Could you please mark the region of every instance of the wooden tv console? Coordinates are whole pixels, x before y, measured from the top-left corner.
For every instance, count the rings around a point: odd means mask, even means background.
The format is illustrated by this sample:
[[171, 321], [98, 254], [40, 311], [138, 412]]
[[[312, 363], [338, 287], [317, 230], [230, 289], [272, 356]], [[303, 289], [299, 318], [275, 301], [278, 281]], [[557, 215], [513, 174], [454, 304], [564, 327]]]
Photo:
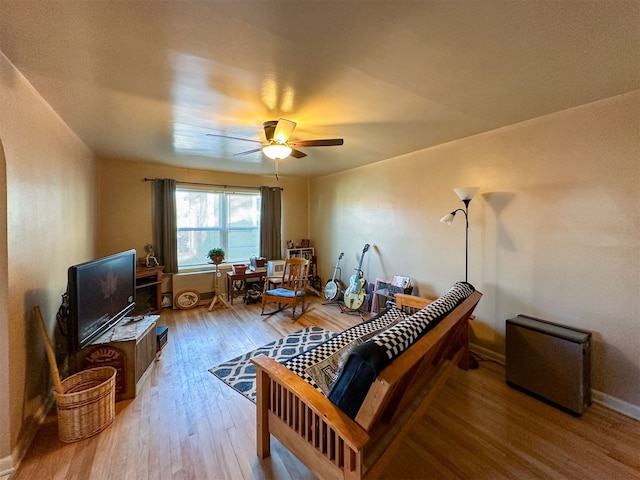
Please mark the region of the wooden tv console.
[[99, 366], [107, 365], [115, 367], [117, 371], [116, 382], [116, 401], [134, 398], [148, 376], [152, 370], [157, 351], [156, 325], [159, 315], [148, 315], [139, 320], [132, 321], [130, 317], [125, 318], [114, 327], [96, 339], [79, 353], [78, 365], [83, 369]]

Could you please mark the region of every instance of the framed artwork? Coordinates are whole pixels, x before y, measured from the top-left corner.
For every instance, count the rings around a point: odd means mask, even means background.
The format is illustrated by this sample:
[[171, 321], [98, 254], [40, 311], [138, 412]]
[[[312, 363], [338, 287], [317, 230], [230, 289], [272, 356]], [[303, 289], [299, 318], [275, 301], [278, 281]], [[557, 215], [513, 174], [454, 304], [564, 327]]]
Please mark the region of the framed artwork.
[[310, 246], [310, 239], [301, 239], [301, 248], [309, 248]]
[[198, 306], [200, 301], [200, 295], [198, 291], [192, 290], [184, 290], [175, 295], [175, 303], [178, 308], [183, 309], [189, 309], [194, 308]]

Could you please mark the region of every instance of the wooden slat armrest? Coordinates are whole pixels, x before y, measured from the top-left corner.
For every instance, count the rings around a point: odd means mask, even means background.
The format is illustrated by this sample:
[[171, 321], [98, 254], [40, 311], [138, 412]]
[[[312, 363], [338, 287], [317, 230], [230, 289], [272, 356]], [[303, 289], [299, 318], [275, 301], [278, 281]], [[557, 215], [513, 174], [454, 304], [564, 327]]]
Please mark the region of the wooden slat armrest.
[[395, 301], [398, 308], [406, 307], [418, 309], [423, 308], [434, 300], [427, 299], [420, 297], [407, 294], [399, 293], [395, 295]]
[[[415, 309], [420, 309], [433, 302], [433, 300], [420, 297], [408, 294], [398, 293], [395, 297], [396, 304], [398, 308], [407, 307]], [[471, 320], [475, 320], [475, 316], [471, 315], [469, 319]]]
[[265, 371], [268, 375], [291, 391], [302, 400], [311, 409], [317, 414], [323, 417], [340, 435], [348, 446], [357, 451], [362, 449], [369, 439], [367, 432], [322, 394], [297, 375], [275, 360], [262, 354], [251, 359], [258, 369]]

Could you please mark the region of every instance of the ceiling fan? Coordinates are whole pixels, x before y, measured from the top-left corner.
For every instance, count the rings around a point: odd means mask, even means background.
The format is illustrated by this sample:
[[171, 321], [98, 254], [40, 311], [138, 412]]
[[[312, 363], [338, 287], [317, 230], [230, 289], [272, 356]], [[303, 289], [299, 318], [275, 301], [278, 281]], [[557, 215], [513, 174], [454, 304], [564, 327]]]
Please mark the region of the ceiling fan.
[[290, 156], [297, 158], [303, 158], [307, 154], [293, 147], [339, 146], [344, 144], [344, 139], [325, 139], [288, 141], [296, 126], [296, 122], [281, 117], [279, 120], [264, 121], [263, 125], [266, 141], [266, 143], [256, 140], [226, 135], [214, 134], [206, 134], [209, 136], [219, 137], [252, 142], [262, 144], [262, 146], [258, 148], [234, 154], [234, 156], [245, 155], [261, 151], [268, 157], [274, 160], [281, 160]]

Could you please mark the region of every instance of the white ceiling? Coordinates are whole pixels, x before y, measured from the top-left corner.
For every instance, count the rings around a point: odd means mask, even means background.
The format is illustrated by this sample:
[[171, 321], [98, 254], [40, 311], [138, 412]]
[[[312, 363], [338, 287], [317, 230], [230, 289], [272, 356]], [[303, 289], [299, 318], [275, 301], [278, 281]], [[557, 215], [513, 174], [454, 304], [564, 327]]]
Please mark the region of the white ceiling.
[[274, 163], [259, 153], [236, 157], [232, 154], [255, 148], [253, 143], [205, 136], [214, 133], [263, 140], [262, 121], [285, 117], [299, 123], [291, 139], [344, 138], [344, 146], [301, 148], [308, 156], [301, 159], [290, 158], [280, 162], [281, 175], [315, 176], [343, 170], [389, 158], [640, 88], [640, 1], [483, 1], [479, 0], [437, 1], [278, 1], [56, 1], [0, 0], [0, 49], [97, 156], [149, 161], [194, 168], [265, 174], [274, 173]]

